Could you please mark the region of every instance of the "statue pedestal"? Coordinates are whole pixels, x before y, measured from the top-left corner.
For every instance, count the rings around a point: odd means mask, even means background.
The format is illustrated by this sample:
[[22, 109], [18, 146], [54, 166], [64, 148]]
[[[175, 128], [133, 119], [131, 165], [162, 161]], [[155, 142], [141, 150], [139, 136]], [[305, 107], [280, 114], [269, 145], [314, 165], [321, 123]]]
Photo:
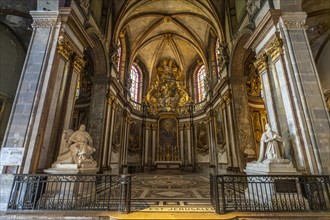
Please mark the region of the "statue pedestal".
[[[43, 172], [54, 175], [47, 176], [45, 191], [39, 205], [45, 206], [45, 208], [49, 209], [53, 206], [65, 206], [69, 209], [73, 209], [80, 206], [87, 205], [88, 203], [92, 203], [95, 197], [95, 188], [96, 178], [95, 174], [97, 173], [98, 169], [97, 167], [85, 166], [79, 168], [77, 164], [53, 164], [52, 168], [44, 170]], [[88, 175], [75, 175], [77, 174], [86, 174]]]
[[247, 175], [299, 175], [299, 174], [296, 169], [297, 168], [294, 168], [292, 163], [290, 160], [284, 159], [270, 159], [272, 160], [267, 159], [269, 160], [265, 160], [262, 162], [252, 162], [247, 164], [245, 171]]
[[[296, 200], [303, 201], [308, 206], [307, 200], [303, 197], [301, 187], [297, 178], [292, 176], [300, 175], [294, 167], [290, 160], [283, 159], [274, 159], [270, 160], [266, 160], [262, 162], [252, 162], [247, 164], [245, 171], [247, 175], [248, 186], [245, 190], [245, 197], [253, 200], [255, 204], [263, 204], [267, 205], [268, 209], [272, 209], [273, 204], [280, 204], [280, 202], [278, 201], [287, 200], [285, 204], [291, 204], [289, 200]], [[297, 203], [292, 201], [292, 205]]]

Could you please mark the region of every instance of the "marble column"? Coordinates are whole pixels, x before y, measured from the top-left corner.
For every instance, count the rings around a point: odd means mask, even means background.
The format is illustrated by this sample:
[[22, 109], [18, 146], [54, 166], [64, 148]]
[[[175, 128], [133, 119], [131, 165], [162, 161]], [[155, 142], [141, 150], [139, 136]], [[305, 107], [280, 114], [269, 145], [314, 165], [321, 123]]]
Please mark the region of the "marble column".
[[110, 94], [110, 91], [108, 91], [106, 108], [105, 123], [105, 127], [104, 134], [105, 132], [104, 140], [102, 148], [99, 153], [99, 158], [102, 158], [100, 165], [101, 170], [103, 171], [107, 169], [108, 153], [109, 155], [110, 141], [109, 143], [110, 137], [112, 132], [111, 132], [113, 127], [111, 126], [113, 114], [113, 110], [112, 105], [115, 98], [114, 96]]
[[20, 82], [17, 91], [7, 129], [3, 142], [3, 147], [12, 147], [16, 146], [24, 148], [24, 158], [20, 166], [13, 167], [8, 171], [13, 173], [18, 172], [29, 173], [31, 166], [31, 162], [33, 159], [36, 151], [38, 134], [43, 118], [44, 105], [43, 104], [47, 96], [53, 62], [56, 51], [57, 39], [59, 35], [60, 23], [58, 20], [58, 11], [30, 11], [31, 14], [34, 21], [32, 25], [33, 31], [31, 38], [31, 42], [27, 52], [25, 63], [23, 67]]
[[223, 98], [224, 101], [226, 106], [228, 123], [229, 137], [230, 139], [229, 146], [228, 146], [230, 150], [232, 158], [232, 167], [228, 167], [230, 171], [231, 170], [239, 170], [240, 166], [239, 153], [239, 148], [237, 145], [237, 137], [236, 139], [235, 134], [237, 131], [235, 132], [234, 120], [233, 119], [234, 116], [232, 108], [232, 102], [231, 97], [229, 93], [227, 93]]
[[233, 159], [234, 161], [233, 154], [231, 148], [231, 144], [230, 135], [231, 133], [229, 125], [229, 116], [227, 112], [226, 106], [226, 102], [222, 99], [220, 105], [221, 110], [221, 114], [223, 114], [223, 119], [225, 131], [225, 139], [227, 155], [227, 167], [233, 167]]
[[[213, 110], [210, 110], [210, 111], [207, 122], [207, 132], [209, 137], [210, 157], [210, 167], [214, 169], [214, 170], [211, 171], [216, 172], [217, 172], [218, 168], [218, 155], [216, 147], [215, 139], [214, 134], [215, 136], [214, 114]], [[217, 173], [213, 173], [215, 174]]]
[[248, 101], [247, 97], [246, 80], [241, 77], [236, 77], [232, 76], [231, 82], [232, 100], [233, 113], [234, 113], [235, 132], [237, 140], [236, 145], [237, 143], [238, 150], [239, 164], [240, 170], [243, 170], [246, 162], [243, 153], [247, 145], [250, 144], [253, 146], [253, 134], [251, 125], [250, 121]]
[[183, 165], [184, 163], [184, 125], [182, 122], [179, 126], [179, 142], [180, 140], [179, 148], [177, 153], [179, 153], [180, 154], [178, 158], [182, 163]]
[[[96, 150], [96, 152], [99, 152], [101, 148], [102, 142], [103, 144], [104, 132], [103, 133], [104, 125], [105, 111], [107, 96], [107, 85], [108, 79], [106, 76], [100, 75], [95, 75], [92, 80], [93, 81], [93, 85], [91, 101], [90, 108], [90, 115], [88, 125], [88, 130], [90, 134], [93, 138], [93, 146]], [[95, 154], [95, 158], [98, 164], [102, 163], [101, 162], [101, 158], [100, 158], [99, 154]]]
[[193, 145], [192, 138], [191, 134], [192, 126], [190, 123], [186, 130], [186, 138], [187, 142], [186, 140], [187, 146], [187, 160], [188, 166], [192, 166], [194, 163], [194, 158], [193, 156], [194, 152], [193, 148], [194, 149]]
[[151, 156], [151, 163], [153, 167], [156, 160], [157, 146], [156, 142], [157, 144], [157, 137], [156, 139], [157, 135], [156, 136], [157, 132], [157, 126], [156, 124], [152, 124], [151, 128], [152, 136], [152, 140], [151, 151], [152, 149]]
[[[110, 127], [108, 135], [109, 137], [108, 145], [104, 147], [107, 148], [108, 148], [107, 153], [104, 157], [106, 160], [106, 163], [107, 169], [111, 169], [111, 162], [113, 147], [113, 139], [115, 120], [115, 115], [117, 107], [116, 99], [114, 99], [111, 104], [111, 110], [110, 108], [111, 114], [110, 124], [109, 127]], [[106, 156], [107, 158], [105, 158]]]
[[304, 142], [306, 153], [309, 171], [314, 174], [330, 174], [330, 121], [329, 116], [319, 80], [316, 67], [310, 47], [306, 32], [305, 21], [307, 16], [305, 12], [283, 12], [279, 21], [280, 32], [284, 42], [285, 63], [288, 73], [288, 84], [294, 98], [293, 104], [295, 109], [296, 116], [298, 120], [301, 138]]
[[148, 167], [149, 165], [149, 161], [148, 157], [150, 149], [150, 139], [151, 127], [150, 123], [146, 123], [146, 125], [145, 130], [146, 128], [145, 135], [146, 133], [145, 137], [144, 150], [144, 154], [143, 167]]

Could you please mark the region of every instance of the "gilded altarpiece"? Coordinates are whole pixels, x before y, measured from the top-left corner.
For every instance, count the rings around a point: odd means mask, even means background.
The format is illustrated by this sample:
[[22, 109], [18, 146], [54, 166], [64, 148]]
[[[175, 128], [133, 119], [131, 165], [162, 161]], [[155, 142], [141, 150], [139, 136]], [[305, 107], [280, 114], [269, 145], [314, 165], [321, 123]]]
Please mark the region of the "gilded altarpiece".
[[133, 122], [130, 126], [130, 129], [128, 139], [128, 163], [130, 163], [139, 164], [141, 161], [141, 149], [140, 145], [141, 129], [141, 124], [137, 122]]
[[180, 69], [176, 65], [175, 61], [171, 60], [163, 59], [159, 64], [155, 72], [152, 74], [150, 86], [147, 94], [144, 98], [147, 106], [148, 113], [152, 115], [156, 115], [163, 112], [174, 113], [178, 115], [185, 115], [189, 114], [189, 105], [192, 101], [192, 100], [186, 90], [184, 78], [184, 75]]
[[178, 124], [177, 120], [174, 115], [172, 116], [165, 116], [164, 118], [160, 118], [158, 127], [159, 131], [158, 130], [159, 137], [157, 153], [157, 161], [179, 161], [180, 155], [180, 151], [178, 143]]
[[201, 122], [196, 124], [196, 149], [197, 163], [207, 163], [210, 161], [209, 156], [209, 144], [208, 137], [209, 137], [207, 128], [207, 124], [205, 122]]

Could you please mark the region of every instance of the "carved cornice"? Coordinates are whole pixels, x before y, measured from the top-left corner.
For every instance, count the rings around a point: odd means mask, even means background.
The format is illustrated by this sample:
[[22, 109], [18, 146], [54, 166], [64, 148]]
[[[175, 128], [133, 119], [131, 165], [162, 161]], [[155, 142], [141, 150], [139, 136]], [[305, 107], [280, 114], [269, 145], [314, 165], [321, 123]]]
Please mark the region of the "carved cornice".
[[31, 28], [50, 28], [56, 26], [57, 22], [57, 19], [41, 18], [34, 18], [33, 22], [31, 26], [33, 27]]
[[283, 29], [290, 30], [294, 30], [307, 28], [306, 22], [307, 14], [304, 12], [297, 12], [293, 13], [285, 13], [281, 15], [280, 19], [280, 23]]
[[270, 56], [272, 60], [276, 59], [276, 58], [282, 54], [283, 54], [283, 40], [280, 38], [274, 38], [276, 39], [272, 42], [270, 44], [266, 49], [266, 54]]
[[80, 74], [82, 71], [86, 63], [86, 61], [82, 58], [84, 57], [79, 56], [75, 56], [73, 66], [76, 71]]
[[294, 21], [284, 21], [284, 26], [285, 28], [290, 30], [291, 29], [300, 29], [307, 28], [307, 25], [305, 25], [305, 21], [303, 20], [298, 20]]
[[226, 93], [223, 97], [223, 102], [227, 105], [229, 105], [232, 101], [232, 97], [230, 93]]
[[260, 55], [254, 63], [255, 67], [257, 70], [259, 74], [265, 70], [267, 68], [268, 64], [267, 61], [268, 63], [268, 57], [266, 53], [264, 53]]
[[114, 104], [115, 104], [116, 100], [116, 97], [115, 96], [111, 94], [110, 96], [108, 93], [107, 102], [107, 103], [111, 105]]
[[220, 108], [223, 109], [226, 107], [226, 103], [225, 99], [222, 98], [220, 101]]
[[73, 48], [69, 41], [62, 35], [58, 37], [57, 53], [60, 55], [67, 61], [68, 61], [70, 57], [74, 52]]

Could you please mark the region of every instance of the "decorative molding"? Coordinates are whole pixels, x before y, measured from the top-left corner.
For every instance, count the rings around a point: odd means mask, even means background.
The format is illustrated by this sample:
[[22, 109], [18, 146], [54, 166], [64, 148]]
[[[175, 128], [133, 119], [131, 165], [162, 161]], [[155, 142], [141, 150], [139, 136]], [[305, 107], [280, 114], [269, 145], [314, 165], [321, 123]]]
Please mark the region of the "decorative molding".
[[74, 53], [73, 47], [72, 46], [68, 40], [62, 35], [60, 35], [58, 39], [57, 52], [60, 55], [67, 61], [69, 61], [70, 56]]
[[219, 40], [219, 46], [217, 50], [218, 58], [218, 63], [221, 68], [224, 65], [229, 63], [229, 54], [228, 45], [227, 43], [223, 41], [221, 43]]
[[83, 70], [86, 63], [86, 62], [83, 57], [76, 55], [78, 56], [75, 56], [73, 64], [73, 67], [80, 75], [82, 71]]
[[33, 21], [32, 26], [31, 24], [32, 28], [51, 28], [55, 26], [56, 26], [57, 22], [57, 19], [41, 18], [34, 18]]
[[287, 29], [301, 29], [306, 28], [309, 26], [305, 25], [305, 21], [299, 20], [295, 21], [285, 21], [284, 23], [284, 27]]
[[280, 25], [281, 25], [283, 29], [290, 30], [294, 30], [307, 28], [306, 22], [307, 14], [304, 12], [296, 12], [294, 13], [285, 13], [281, 15], [280, 20]]
[[260, 75], [267, 67], [268, 65], [267, 61], [268, 63], [268, 57], [266, 53], [264, 53], [260, 55], [254, 63], [255, 67], [257, 70]]
[[272, 60], [276, 59], [276, 58], [282, 54], [283, 54], [283, 40], [280, 38], [275, 38], [266, 49], [266, 54], [270, 56]]
[[167, 17], [164, 17], [164, 21], [165, 23], [173, 21], [171, 20], [173, 19], [169, 16], [165, 16]]
[[107, 103], [111, 105], [115, 103], [116, 101], [116, 97], [114, 95], [110, 94], [108, 94], [107, 97]]
[[78, 0], [80, 6], [87, 15], [88, 10], [89, 12], [90, 4], [90, 0]]
[[246, 10], [250, 16], [253, 16], [256, 12], [259, 8], [260, 10], [261, 4], [261, 0], [247, 0], [245, 6], [246, 6]]

